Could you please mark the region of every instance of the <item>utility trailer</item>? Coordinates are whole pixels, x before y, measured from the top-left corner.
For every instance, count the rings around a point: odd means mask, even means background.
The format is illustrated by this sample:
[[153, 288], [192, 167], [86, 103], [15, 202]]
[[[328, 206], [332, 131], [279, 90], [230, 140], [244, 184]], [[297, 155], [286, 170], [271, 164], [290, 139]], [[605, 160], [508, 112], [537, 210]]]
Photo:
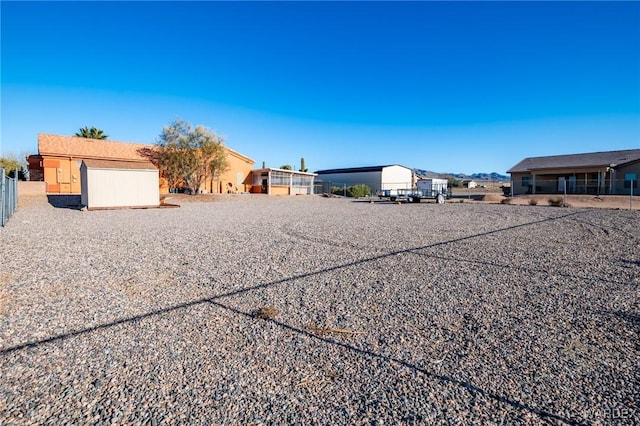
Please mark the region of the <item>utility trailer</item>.
[[451, 192], [447, 179], [430, 178], [419, 180], [415, 188], [407, 189], [394, 189], [378, 191], [377, 195], [381, 198], [387, 198], [391, 201], [405, 201], [417, 203], [422, 201], [424, 199], [434, 199], [439, 204], [444, 203], [446, 199], [451, 198]]

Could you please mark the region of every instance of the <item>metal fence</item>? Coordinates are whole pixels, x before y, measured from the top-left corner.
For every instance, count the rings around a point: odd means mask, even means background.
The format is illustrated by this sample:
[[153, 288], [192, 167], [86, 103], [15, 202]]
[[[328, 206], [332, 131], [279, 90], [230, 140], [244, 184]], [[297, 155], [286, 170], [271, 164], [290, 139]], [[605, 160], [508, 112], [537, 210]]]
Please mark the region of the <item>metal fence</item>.
[[314, 185], [313, 194], [332, 194], [332, 189], [337, 187], [341, 188], [345, 188], [345, 194], [346, 192], [346, 184], [332, 182], [330, 181], [314, 181]]
[[347, 196], [349, 192], [349, 188], [358, 185], [366, 185], [371, 192], [369, 185], [363, 184], [355, 184], [351, 183], [349, 184], [340, 182], [326, 181], [314, 181], [313, 194], [319, 195], [324, 194], [333, 194]]
[[4, 168], [0, 168], [0, 226], [4, 227], [6, 221], [10, 218], [17, 207], [18, 195], [17, 181], [18, 181], [17, 176], [11, 178], [6, 175]]
[[514, 195], [531, 194], [560, 194], [583, 195], [631, 195], [635, 196], [640, 195], [640, 188], [638, 188], [638, 179], [637, 174], [631, 173], [628, 179], [609, 179], [603, 180], [575, 177], [574, 176], [549, 178], [536, 177], [535, 181], [527, 177], [513, 181], [512, 186], [514, 190]]

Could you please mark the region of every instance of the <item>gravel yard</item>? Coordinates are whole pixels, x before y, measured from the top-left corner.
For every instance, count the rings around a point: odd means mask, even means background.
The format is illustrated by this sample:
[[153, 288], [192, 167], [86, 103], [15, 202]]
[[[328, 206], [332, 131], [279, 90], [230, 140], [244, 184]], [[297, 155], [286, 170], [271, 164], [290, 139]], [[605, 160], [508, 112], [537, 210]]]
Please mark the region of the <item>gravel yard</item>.
[[182, 203], [182, 208], [137, 210], [83, 211], [54, 207], [38, 197], [23, 203], [0, 233], [0, 424], [118, 423], [125, 424], [634, 424], [640, 423], [640, 212], [470, 203], [404, 204], [356, 202], [338, 198], [245, 196], [222, 197], [218, 201]]

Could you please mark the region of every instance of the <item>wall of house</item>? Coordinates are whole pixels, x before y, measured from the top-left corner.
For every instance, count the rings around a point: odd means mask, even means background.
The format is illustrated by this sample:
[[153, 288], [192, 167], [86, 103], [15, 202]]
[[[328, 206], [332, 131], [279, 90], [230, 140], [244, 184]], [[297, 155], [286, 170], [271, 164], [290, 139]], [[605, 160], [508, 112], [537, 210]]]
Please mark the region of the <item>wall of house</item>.
[[208, 179], [201, 188], [211, 193], [227, 193], [248, 192], [252, 191], [250, 177], [254, 162], [246, 158], [239, 156], [232, 152], [228, 151], [226, 156], [228, 168], [217, 179]]
[[29, 181], [44, 181], [44, 171], [42, 165], [42, 158], [36, 155], [32, 155], [27, 158], [29, 173]]
[[512, 191], [513, 195], [520, 195], [526, 193], [528, 189], [526, 186], [522, 185], [522, 176], [532, 176], [528, 173], [511, 173], [511, 179]]
[[615, 172], [615, 176], [612, 187], [612, 192], [615, 194], [619, 194], [628, 195], [631, 190], [631, 182], [626, 177], [631, 174], [631, 175], [635, 174], [636, 179], [633, 183], [634, 195], [639, 195], [638, 185], [640, 182], [640, 161], [638, 162], [629, 164], [623, 167], [618, 167]]
[[81, 190], [80, 167], [82, 160], [70, 158], [50, 157], [43, 157], [42, 164], [44, 179], [47, 185], [47, 192], [54, 193], [80, 194]]
[[274, 186], [272, 185], [270, 189], [270, 195], [290, 195], [290, 187], [286, 186]]

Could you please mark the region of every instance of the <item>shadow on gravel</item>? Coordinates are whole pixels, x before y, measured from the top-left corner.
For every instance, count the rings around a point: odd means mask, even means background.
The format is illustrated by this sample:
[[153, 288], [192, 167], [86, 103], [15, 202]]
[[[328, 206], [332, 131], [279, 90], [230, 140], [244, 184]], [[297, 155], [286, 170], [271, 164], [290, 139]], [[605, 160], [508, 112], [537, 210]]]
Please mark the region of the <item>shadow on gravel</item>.
[[65, 195], [67, 194], [60, 195], [56, 195], [48, 194], [47, 197], [49, 204], [56, 208], [79, 209], [81, 204], [81, 195]]
[[[0, 349], [0, 355], [4, 356], [27, 349], [32, 349], [42, 345], [55, 342], [106, 329], [127, 323], [136, 322], [178, 310], [184, 309], [203, 304], [210, 304], [230, 311], [238, 315], [254, 318], [253, 314], [241, 311], [216, 301], [221, 299], [248, 293], [255, 290], [272, 287], [285, 283], [340, 270], [346, 268], [365, 264], [369, 262], [391, 257], [401, 254], [412, 254], [416, 251], [445, 245], [494, 234], [513, 229], [560, 220], [580, 214], [585, 212], [574, 212], [553, 218], [549, 218], [485, 232], [455, 239], [396, 251], [359, 260], [270, 282], [242, 288], [224, 293], [176, 305], [139, 315], [120, 319], [115, 321], [57, 335], [47, 338]], [[267, 320], [287, 330], [305, 335], [326, 343], [337, 345], [365, 356], [381, 359], [387, 362], [394, 362], [431, 377], [461, 386], [473, 393], [477, 393], [495, 400], [538, 415], [541, 419], [558, 421], [572, 425], [583, 424], [579, 421], [569, 419], [503, 396], [498, 395], [467, 382], [460, 381], [449, 376], [438, 374], [389, 356], [358, 348], [348, 344], [317, 335], [297, 328], [288, 324], [269, 319]]]
[[617, 319], [628, 323], [631, 328], [635, 328], [637, 332], [640, 332], [640, 313], [636, 312], [620, 311], [595, 311], [596, 314], [602, 315], [606, 317], [613, 317]]
[[[515, 408], [533, 413], [545, 420], [553, 420], [572, 425], [581, 425], [585, 423], [558, 415], [494, 393], [476, 386], [469, 382], [459, 380], [447, 375], [438, 374], [402, 360], [368, 350], [359, 348], [350, 344], [318, 335], [303, 329], [298, 328], [283, 322], [278, 321], [272, 318], [261, 318], [261, 320], [269, 322], [276, 325], [281, 328], [295, 333], [309, 337], [327, 344], [335, 345], [369, 358], [374, 358], [382, 360], [388, 363], [395, 363], [432, 378], [460, 386], [472, 393], [481, 395], [511, 406]], [[239, 315], [255, 320], [255, 314], [242, 311], [216, 301], [210, 299], [209, 303], [215, 306], [232, 312]]]
[[572, 274], [558, 272], [557, 270], [539, 269], [514, 265], [512, 264], [503, 264], [495, 262], [480, 260], [476, 260], [468, 258], [460, 258], [448, 256], [444, 256], [433, 253], [419, 253], [416, 248], [415, 250], [409, 252], [413, 255], [426, 257], [432, 259], [437, 259], [455, 262], [457, 263], [478, 264], [497, 268], [513, 270], [529, 273], [535, 273], [547, 275], [556, 275], [569, 278], [576, 278], [590, 282], [596, 281], [614, 284], [629, 285], [629, 281], [619, 280], [614, 280], [595, 277], [592, 275], [582, 275], [578, 273]]

